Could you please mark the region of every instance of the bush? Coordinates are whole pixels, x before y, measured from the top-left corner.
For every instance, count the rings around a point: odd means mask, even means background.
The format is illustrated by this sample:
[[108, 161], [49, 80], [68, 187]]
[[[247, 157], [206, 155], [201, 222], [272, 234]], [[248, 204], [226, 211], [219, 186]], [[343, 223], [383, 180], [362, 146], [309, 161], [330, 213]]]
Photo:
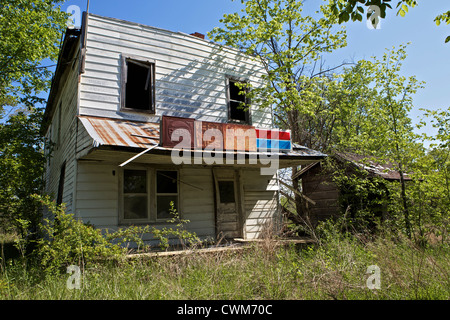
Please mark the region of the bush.
[[171, 235], [177, 237], [183, 247], [186, 247], [186, 245], [191, 245], [200, 244], [201, 242], [195, 233], [187, 231], [183, 226], [187, 223], [191, 221], [182, 219], [177, 211], [174, 206], [174, 202], [172, 200], [170, 203], [169, 213], [173, 217], [166, 222], [176, 224], [177, 229], [165, 227], [161, 229], [152, 228], [152, 232], [155, 237], [160, 241], [160, 248], [165, 251], [169, 246], [169, 238]]
[[47, 272], [57, 272], [72, 264], [80, 266], [84, 269], [87, 264], [93, 264], [102, 261], [115, 261], [122, 260], [127, 250], [122, 244], [134, 241], [139, 246], [144, 244], [141, 238], [142, 234], [149, 232], [148, 226], [144, 227], [132, 227], [123, 229], [110, 233], [107, 229], [103, 234], [101, 230], [74, 218], [73, 214], [66, 214], [64, 205], [59, 206], [48, 197], [35, 196], [54, 216], [54, 220], [45, 219], [41, 227], [44, 234], [42, 238], [37, 241], [36, 255]]
[[152, 233], [155, 239], [159, 240], [161, 249], [167, 249], [169, 245], [169, 237], [177, 237], [183, 246], [201, 243], [197, 235], [184, 229], [184, 225], [190, 221], [181, 219], [178, 213], [172, 205], [170, 212], [173, 217], [166, 222], [175, 224], [177, 228], [167, 228], [159, 229], [147, 226], [131, 226], [112, 232], [108, 230], [103, 231], [76, 219], [73, 214], [66, 214], [64, 205], [59, 206], [47, 196], [34, 196], [39, 201], [54, 215], [54, 220], [45, 219], [41, 226], [43, 237], [37, 241], [36, 255], [44, 269], [49, 273], [65, 272], [65, 268], [70, 265], [78, 265], [83, 269], [89, 264], [94, 264], [107, 261], [118, 262], [123, 261], [127, 252], [126, 245], [131, 243], [136, 244], [137, 250], [141, 249], [146, 250], [147, 246], [142, 239], [143, 234]]

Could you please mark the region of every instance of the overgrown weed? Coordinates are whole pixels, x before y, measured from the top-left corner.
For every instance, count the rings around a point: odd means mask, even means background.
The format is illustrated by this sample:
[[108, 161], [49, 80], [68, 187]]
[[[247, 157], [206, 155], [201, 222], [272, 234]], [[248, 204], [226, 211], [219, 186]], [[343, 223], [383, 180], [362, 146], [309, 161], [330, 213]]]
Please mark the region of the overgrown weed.
[[[114, 263], [88, 263], [82, 270], [81, 289], [68, 289], [66, 284], [70, 275], [63, 272], [42, 272], [46, 267], [38, 260], [31, 260], [25, 265], [22, 260], [27, 257], [4, 262], [0, 275], [0, 299], [209, 299], [404, 299], [450, 299], [449, 269], [450, 265], [450, 252], [448, 242], [431, 243], [425, 246], [417, 244], [412, 240], [399, 234], [385, 229], [377, 234], [343, 232], [339, 223], [329, 221], [316, 229], [317, 241], [313, 244], [295, 244], [281, 245], [275, 234], [267, 233], [264, 239], [238, 249], [219, 251], [190, 250], [189, 253], [163, 257], [145, 257], [134, 259], [119, 259]], [[369, 276], [367, 268], [375, 264], [380, 270], [380, 289], [369, 289], [366, 282]]]

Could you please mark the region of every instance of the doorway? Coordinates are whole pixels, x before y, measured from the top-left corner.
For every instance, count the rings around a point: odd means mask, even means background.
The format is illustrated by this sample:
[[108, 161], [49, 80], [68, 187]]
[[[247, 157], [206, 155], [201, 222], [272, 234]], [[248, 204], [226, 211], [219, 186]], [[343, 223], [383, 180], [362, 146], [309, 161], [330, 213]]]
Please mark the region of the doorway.
[[222, 238], [233, 238], [242, 237], [242, 229], [240, 221], [239, 198], [240, 194], [238, 193], [239, 187], [236, 170], [230, 169], [213, 169], [215, 187], [216, 207], [216, 235], [218, 239]]

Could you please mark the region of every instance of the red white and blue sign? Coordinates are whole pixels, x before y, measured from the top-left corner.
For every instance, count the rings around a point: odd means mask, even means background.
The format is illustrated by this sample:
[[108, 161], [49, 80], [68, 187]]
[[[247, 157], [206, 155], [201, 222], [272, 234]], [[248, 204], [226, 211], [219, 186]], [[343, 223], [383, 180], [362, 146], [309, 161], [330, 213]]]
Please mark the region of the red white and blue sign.
[[277, 149], [280, 151], [291, 151], [292, 146], [291, 141], [291, 131], [284, 131], [276, 129], [256, 129], [257, 145], [258, 150], [262, 149], [267, 150], [273, 150]]

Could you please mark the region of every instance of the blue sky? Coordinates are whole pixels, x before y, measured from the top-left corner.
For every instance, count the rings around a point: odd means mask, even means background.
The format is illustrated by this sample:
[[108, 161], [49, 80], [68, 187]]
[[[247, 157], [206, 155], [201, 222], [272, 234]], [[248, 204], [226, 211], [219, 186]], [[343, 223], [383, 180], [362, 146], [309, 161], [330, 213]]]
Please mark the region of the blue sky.
[[[339, 65], [343, 61], [356, 61], [360, 59], [369, 59], [373, 56], [381, 57], [385, 49], [411, 42], [407, 49], [408, 56], [403, 66], [402, 74], [406, 76], [415, 75], [418, 80], [426, 82], [425, 87], [414, 96], [415, 109], [410, 113], [414, 121], [421, 113], [418, 108], [447, 109], [450, 105], [450, 43], [444, 44], [445, 37], [450, 34], [450, 26], [443, 23], [437, 27], [433, 20], [436, 15], [450, 9], [450, 0], [419, 0], [419, 5], [409, 10], [405, 17], [396, 16], [396, 10], [388, 10], [386, 18], [381, 20], [381, 29], [374, 30], [368, 29], [365, 22], [350, 22], [345, 24], [347, 31], [347, 47], [336, 51], [327, 59], [327, 65]], [[219, 21], [225, 13], [239, 12], [242, 7], [240, 0], [129, 0], [90, 0], [89, 11], [95, 14], [127, 20], [173, 31], [179, 31], [187, 33], [199, 32], [205, 34], [216, 26], [220, 26]], [[317, 0], [306, 0], [304, 7], [304, 14], [312, 14], [323, 1]], [[86, 10], [87, 0], [69, 0], [64, 4], [63, 9], [71, 5], [76, 5], [80, 7], [82, 12]]]

